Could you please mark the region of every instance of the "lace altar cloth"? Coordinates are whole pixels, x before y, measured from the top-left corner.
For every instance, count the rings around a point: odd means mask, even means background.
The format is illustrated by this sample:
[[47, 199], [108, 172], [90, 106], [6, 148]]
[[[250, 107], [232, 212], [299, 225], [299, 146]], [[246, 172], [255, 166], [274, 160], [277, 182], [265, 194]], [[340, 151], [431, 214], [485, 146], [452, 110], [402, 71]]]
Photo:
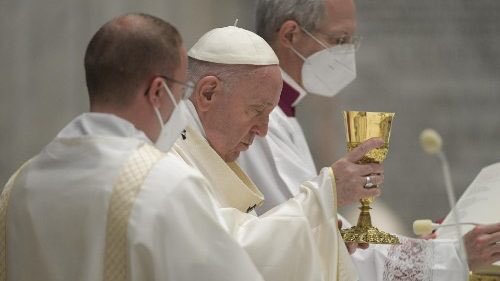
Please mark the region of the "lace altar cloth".
[[384, 281], [432, 281], [432, 268], [434, 253], [433, 244], [427, 240], [406, 238], [407, 237], [399, 237], [401, 244], [397, 245], [391, 245], [388, 251], [387, 259], [385, 260], [383, 278]]

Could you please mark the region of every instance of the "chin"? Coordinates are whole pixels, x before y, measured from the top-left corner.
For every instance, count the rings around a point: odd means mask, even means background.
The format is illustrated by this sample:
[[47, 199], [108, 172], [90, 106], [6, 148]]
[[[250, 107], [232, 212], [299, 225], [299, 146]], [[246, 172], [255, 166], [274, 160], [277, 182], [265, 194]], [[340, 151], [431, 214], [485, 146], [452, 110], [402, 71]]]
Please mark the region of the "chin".
[[240, 154], [239, 150], [238, 152], [234, 152], [227, 154], [224, 158], [223, 156], [223, 160], [227, 163], [236, 161]]

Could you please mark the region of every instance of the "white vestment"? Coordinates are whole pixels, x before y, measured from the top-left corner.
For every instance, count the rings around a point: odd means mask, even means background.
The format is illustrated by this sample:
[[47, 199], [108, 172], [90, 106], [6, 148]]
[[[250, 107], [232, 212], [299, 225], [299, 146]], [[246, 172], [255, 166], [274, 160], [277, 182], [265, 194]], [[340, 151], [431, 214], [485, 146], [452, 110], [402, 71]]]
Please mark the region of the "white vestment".
[[[140, 147], [152, 144], [144, 133], [138, 130], [130, 123], [114, 115], [98, 113], [85, 113], [71, 122], [36, 156], [22, 169], [14, 182], [7, 210], [7, 281], [57, 280], [64, 281], [70, 280], [93, 281], [103, 280], [107, 217], [110, 198], [116, 180], [129, 156]], [[150, 169], [133, 204], [126, 229], [127, 245], [126, 251], [130, 281], [155, 280], [189, 281], [196, 280], [263, 280], [245, 250], [228, 235], [227, 229], [210, 192], [206, 181], [200, 174], [173, 155], [163, 155]]]
[[[482, 169], [475, 179], [467, 188], [458, 201], [455, 207], [460, 222], [468, 222], [484, 224], [491, 224], [500, 222], [500, 208], [498, 202], [500, 195], [500, 163], [496, 163]], [[500, 262], [497, 262], [490, 266], [477, 270], [476, 273], [489, 274], [500, 276]], [[448, 227], [437, 230], [438, 237], [457, 238], [457, 228], [453, 227]], [[449, 224], [455, 223], [455, 218], [450, 212], [442, 223]], [[472, 225], [460, 226], [460, 232], [464, 234], [471, 230], [473, 227]]]
[[211, 147], [204, 136], [203, 128], [193, 105], [188, 101], [191, 123], [183, 137], [178, 139], [171, 151], [183, 158], [187, 163], [200, 170], [209, 181], [232, 236], [245, 248], [266, 281], [274, 281], [357, 280], [355, 269], [350, 259], [337, 227], [336, 206], [334, 199], [334, 188], [331, 169], [326, 168], [314, 179], [300, 186], [297, 195], [259, 217], [247, 212], [260, 205], [262, 196], [257, 188], [236, 163], [225, 163]]
[[[264, 206], [266, 210], [278, 204], [297, 194], [299, 186], [305, 181], [314, 177], [317, 173], [303, 132], [296, 118], [287, 116], [280, 107], [276, 107], [270, 115], [268, 135], [263, 138], [257, 137], [248, 151], [242, 153], [238, 161], [241, 167], [260, 188], [266, 199]], [[458, 254], [458, 244], [456, 240], [450, 239], [440, 239], [429, 241], [399, 237], [404, 244], [400, 246], [372, 245], [366, 250], [359, 250], [352, 256], [361, 280], [371, 281], [380, 280], [464, 280], [459, 269], [467, 266], [460, 258]], [[282, 71], [284, 82], [300, 93], [299, 98], [303, 97], [305, 92], [295, 81]]]

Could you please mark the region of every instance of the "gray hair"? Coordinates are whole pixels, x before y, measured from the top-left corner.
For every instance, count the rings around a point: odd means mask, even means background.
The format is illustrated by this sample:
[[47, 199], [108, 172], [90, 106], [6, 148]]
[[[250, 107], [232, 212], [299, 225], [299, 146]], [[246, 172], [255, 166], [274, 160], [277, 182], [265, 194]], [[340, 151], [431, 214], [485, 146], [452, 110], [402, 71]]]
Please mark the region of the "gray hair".
[[325, 5], [324, 0], [258, 0], [256, 12], [256, 33], [265, 39], [270, 45], [275, 39], [276, 33], [284, 22], [288, 20], [294, 20], [302, 27], [307, 30], [312, 32], [317, 28], [322, 21], [325, 15]]
[[226, 93], [231, 92], [235, 83], [241, 79], [243, 79], [253, 71], [259, 67], [252, 65], [230, 64], [224, 64], [208, 62], [188, 57], [188, 80], [196, 84], [202, 78], [210, 75], [215, 76], [223, 82], [224, 89]]

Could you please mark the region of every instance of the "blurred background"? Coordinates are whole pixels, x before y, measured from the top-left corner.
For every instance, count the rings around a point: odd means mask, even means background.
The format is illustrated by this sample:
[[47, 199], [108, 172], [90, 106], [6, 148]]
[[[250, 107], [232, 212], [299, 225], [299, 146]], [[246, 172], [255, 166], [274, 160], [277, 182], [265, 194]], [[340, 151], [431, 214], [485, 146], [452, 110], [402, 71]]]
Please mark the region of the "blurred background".
[[[358, 17], [358, 34], [364, 38], [357, 54], [358, 78], [337, 96], [331, 99], [309, 95], [303, 100], [298, 113], [318, 167], [329, 165], [345, 154], [345, 137], [342, 115], [342, 110], [387, 111], [396, 112], [391, 135], [390, 151], [385, 163], [385, 177], [384, 192], [374, 205], [373, 216], [374, 224], [386, 230], [411, 235], [411, 223], [418, 218], [441, 219], [449, 212], [439, 161], [421, 151], [418, 140], [419, 133], [428, 126], [442, 133], [445, 151], [450, 161], [452, 176], [458, 197], [482, 168], [500, 160], [500, 16], [500, 0], [418, 0], [387, 0], [383, 1], [357, 0]], [[254, 30], [254, 0], [146, 0], [138, 1], [84, 0], [38, 0], [0, 1], [0, 186], [3, 186], [18, 166], [42, 149], [66, 123], [89, 108], [84, 80], [83, 57], [87, 43], [100, 26], [113, 17], [127, 12], [138, 11], [156, 15], [174, 24], [180, 31], [188, 49], [204, 33], [212, 28], [230, 25], [238, 18], [240, 27]], [[340, 210], [355, 223], [357, 210], [353, 207]]]

